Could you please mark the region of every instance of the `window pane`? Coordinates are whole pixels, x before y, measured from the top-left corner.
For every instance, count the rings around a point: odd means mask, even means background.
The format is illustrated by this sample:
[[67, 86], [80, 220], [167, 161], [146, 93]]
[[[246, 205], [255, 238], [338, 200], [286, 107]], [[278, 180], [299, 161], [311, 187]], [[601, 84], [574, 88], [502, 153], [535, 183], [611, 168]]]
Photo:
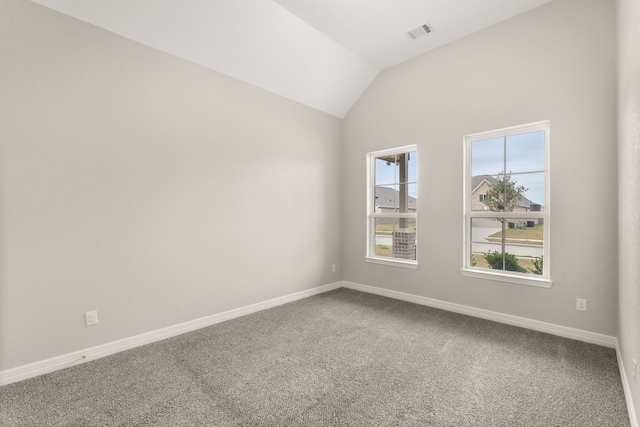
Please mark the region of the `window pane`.
[[542, 259], [544, 246], [543, 236], [544, 226], [542, 219], [504, 219], [504, 234], [503, 230], [503, 222], [498, 220], [479, 218], [472, 218], [471, 223], [471, 267], [523, 273], [542, 275], [543, 269]]
[[404, 219], [400, 219], [400, 231], [394, 235], [394, 257], [398, 259], [413, 260], [417, 260], [417, 229], [416, 218], [408, 218]]
[[499, 179], [504, 179], [499, 175], [482, 175], [473, 177], [470, 184], [471, 188], [470, 198], [471, 196], [471, 211], [501, 211], [503, 210], [497, 202], [501, 198], [491, 197], [493, 195], [499, 195], [494, 188]]
[[[472, 211], [509, 212], [522, 212], [529, 211], [532, 204], [544, 206], [544, 131], [537, 131], [498, 138], [476, 141], [472, 142], [472, 154], [471, 207]], [[505, 170], [505, 149], [506, 151], [506, 175], [502, 174]]]
[[374, 213], [393, 213], [397, 212], [398, 204], [399, 193], [397, 185], [390, 185], [377, 187], [376, 185], [375, 190]]
[[375, 218], [374, 252], [375, 256], [405, 260], [416, 260], [416, 247], [417, 243], [416, 234], [416, 218]]
[[501, 252], [501, 244], [499, 238], [497, 241], [495, 236], [499, 236], [502, 230], [502, 224], [499, 220], [484, 218], [473, 218], [471, 221], [471, 266], [478, 268], [489, 268], [488, 264], [484, 256], [486, 254], [496, 250]]
[[397, 218], [376, 218], [375, 221], [374, 248], [374, 255], [377, 257], [384, 257], [393, 258], [393, 233], [397, 231], [399, 227]]
[[512, 180], [518, 184], [515, 185], [525, 187], [519, 204], [522, 208], [513, 210], [518, 211], [544, 211], [545, 191], [544, 172], [539, 173], [517, 174], [512, 175]]
[[[489, 200], [485, 200], [485, 204], [488, 204], [491, 211], [521, 212], [527, 212], [531, 203], [525, 196], [528, 190], [521, 181], [526, 175], [517, 175], [507, 174], [499, 177], [493, 185], [492, 190], [487, 194], [490, 196]], [[492, 210], [491, 207], [497, 208]]]
[[407, 166], [408, 164], [407, 182], [413, 183], [417, 183], [417, 154], [416, 150], [408, 153], [408, 157]]
[[375, 160], [375, 181], [374, 185], [397, 184], [399, 181], [399, 169], [397, 166], [397, 155], [389, 155], [387, 156], [377, 157]]
[[417, 213], [417, 184], [409, 184], [408, 186], [407, 184], [408, 192], [408, 213]]
[[411, 185], [407, 184], [402, 184], [397, 187], [395, 196], [396, 202], [396, 212], [402, 213], [406, 213], [415, 212], [416, 204], [416, 199], [410, 196], [410, 189]]
[[508, 136], [506, 139], [506, 170], [510, 173], [544, 171], [544, 146], [545, 138], [544, 131], [537, 131], [521, 134]]
[[471, 150], [471, 173], [473, 177], [484, 175], [496, 175], [504, 172], [504, 137], [474, 141], [473, 140]]
[[[515, 227], [511, 229], [507, 229], [506, 238], [506, 247], [505, 251], [514, 257], [517, 262], [517, 266], [525, 271], [517, 270], [525, 273], [542, 275], [542, 262], [544, 246], [544, 240], [543, 236], [544, 224], [542, 219], [527, 219], [526, 221], [522, 220], [520, 227]], [[511, 266], [508, 262], [507, 267]]]

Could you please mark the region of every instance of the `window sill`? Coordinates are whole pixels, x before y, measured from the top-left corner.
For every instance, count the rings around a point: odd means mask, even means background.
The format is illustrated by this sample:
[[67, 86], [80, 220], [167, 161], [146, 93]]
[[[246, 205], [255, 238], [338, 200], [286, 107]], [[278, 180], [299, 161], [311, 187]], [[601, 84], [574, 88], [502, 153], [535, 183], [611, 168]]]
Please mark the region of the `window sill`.
[[418, 265], [417, 261], [402, 261], [393, 259], [370, 257], [365, 257], [365, 261], [371, 263], [386, 265], [397, 267], [412, 269], [417, 269]]
[[522, 285], [546, 288], [551, 288], [553, 282], [551, 280], [543, 278], [525, 277], [518, 275], [514, 275], [503, 273], [499, 273], [475, 269], [470, 269], [464, 268], [460, 270], [463, 276], [511, 283]]

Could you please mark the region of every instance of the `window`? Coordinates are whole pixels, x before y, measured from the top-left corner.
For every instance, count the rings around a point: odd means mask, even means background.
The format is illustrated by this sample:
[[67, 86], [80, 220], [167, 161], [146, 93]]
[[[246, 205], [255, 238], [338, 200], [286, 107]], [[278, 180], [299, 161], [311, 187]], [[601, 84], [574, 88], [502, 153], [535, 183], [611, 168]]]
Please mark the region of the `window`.
[[367, 170], [368, 174], [367, 187], [368, 191], [367, 200], [367, 261], [413, 268], [417, 268], [417, 204], [418, 200], [417, 185], [417, 146], [407, 146], [398, 148], [370, 153], [367, 156]]
[[545, 287], [551, 287], [549, 257], [549, 231], [550, 223], [548, 154], [549, 150], [549, 121], [465, 136], [464, 241], [464, 256], [463, 275]]

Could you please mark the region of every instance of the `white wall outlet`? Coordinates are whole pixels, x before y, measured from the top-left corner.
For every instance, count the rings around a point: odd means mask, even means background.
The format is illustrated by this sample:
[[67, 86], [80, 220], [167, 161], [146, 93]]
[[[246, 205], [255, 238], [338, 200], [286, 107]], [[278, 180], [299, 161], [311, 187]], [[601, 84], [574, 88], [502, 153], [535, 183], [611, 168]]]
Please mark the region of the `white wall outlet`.
[[587, 310], [587, 301], [586, 299], [578, 298], [576, 300], [576, 310], [586, 312]]
[[637, 363], [636, 359], [633, 359], [632, 364], [632, 376], [634, 384], [637, 384]]
[[336, 272], [336, 264], [332, 264], [331, 269], [332, 272]]
[[98, 324], [98, 314], [97, 310], [93, 310], [93, 311], [86, 312], [85, 315], [86, 326], [90, 326]]

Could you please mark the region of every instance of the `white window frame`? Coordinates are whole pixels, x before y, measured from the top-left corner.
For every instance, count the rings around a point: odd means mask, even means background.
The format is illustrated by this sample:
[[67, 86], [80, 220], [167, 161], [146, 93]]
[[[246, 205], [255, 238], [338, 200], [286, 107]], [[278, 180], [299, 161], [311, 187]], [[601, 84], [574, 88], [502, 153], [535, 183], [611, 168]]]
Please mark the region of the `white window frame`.
[[[416, 240], [418, 229], [418, 209], [416, 206], [416, 213], [378, 213], [374, 212], [375, 193], [375, 159], [378, 157], [413, 152], [418, 152], [417, 145], [409, 145], [367, 153], [366, 157], [367, 183], [367, 196], [366, 200], [367, 206], [366, 237], [366, 252], [365, 261], [367, 262], [405, 268], [418, 269], [418, 248], [416, 247], [416, 260], [404, 260], [399, 258], [383, 257], [379, 257], [375, 256], [375, 218], [410, 218], [415, 220], [416, 224]], [[416, 185], [419, 181], [419, 168], [416, 163]]]
[[[549, 159], [550, 147], [550, 120], [509, 127], [491, 131], [472, 134], [464, 136], [464, 219], [463, 266], [460, 272], [463, 276], [548, 288], [552, 285], [551, 275], [550, 238], [551, 221], [550, 188], [550, 163]], [[540, 212], [509, 212], [507, 217], [515, 219], [544, 219], [543, 246], [543, 275], [538, 275], [472, 267], [471, 262], [471, 218], [489, 218], [502, 217], [506, 215], [495, 212], [472, 211], [471, 206], [471, 157], [472, 142], [477, 141], [526, 133], [544, 131], [545, 136], [544, 147], [544, 210]]]

